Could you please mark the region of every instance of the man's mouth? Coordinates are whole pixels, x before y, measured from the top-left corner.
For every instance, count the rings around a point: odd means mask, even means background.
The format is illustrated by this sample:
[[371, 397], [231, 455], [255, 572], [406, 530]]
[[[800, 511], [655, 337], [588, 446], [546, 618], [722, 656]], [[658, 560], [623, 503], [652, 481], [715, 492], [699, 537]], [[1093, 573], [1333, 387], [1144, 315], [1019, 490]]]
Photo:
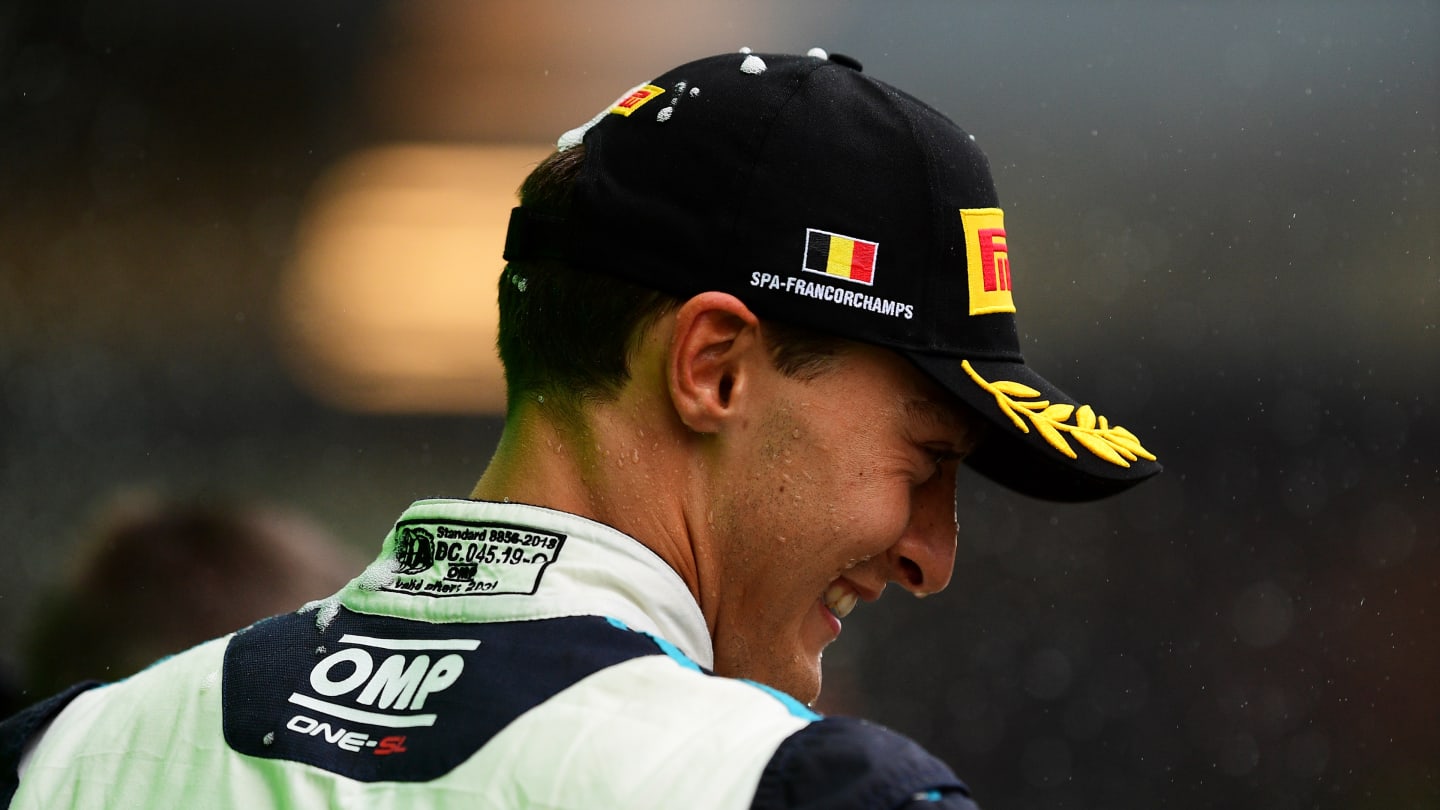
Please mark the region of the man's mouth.
[[853, 610], [859, 599], [858, 593], [838, 579], [829, 585], [823, 595], [822, 600], [825, 606], [836, 618], [843, 619]]

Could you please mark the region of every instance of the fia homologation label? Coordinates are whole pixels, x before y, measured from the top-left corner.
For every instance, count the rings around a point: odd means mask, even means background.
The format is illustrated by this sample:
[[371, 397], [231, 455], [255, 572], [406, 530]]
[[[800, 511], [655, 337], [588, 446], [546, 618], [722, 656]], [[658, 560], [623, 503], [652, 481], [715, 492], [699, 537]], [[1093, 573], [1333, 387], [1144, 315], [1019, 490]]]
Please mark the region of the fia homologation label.
[[535, 594], [546, 568], [557, 559], [566, 538], [563, 534], [505, 524], [424, 520], [402, 521], [396, 527], [393, 547], [396, 564], [396, 578], [381, 590], [439, 596], [518, 594]]

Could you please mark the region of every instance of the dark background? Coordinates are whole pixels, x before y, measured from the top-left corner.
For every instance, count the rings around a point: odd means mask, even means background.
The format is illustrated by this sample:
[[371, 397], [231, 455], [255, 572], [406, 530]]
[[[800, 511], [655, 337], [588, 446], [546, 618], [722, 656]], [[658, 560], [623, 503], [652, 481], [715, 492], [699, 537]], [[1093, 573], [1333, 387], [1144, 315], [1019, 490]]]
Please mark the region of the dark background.
[[1027, 360], [1137, 433], [1168, 467], [1164, 476], [1105, 504], [1066, 507], [1025, 501], [971, 476], [961, 480], [959, 560], [952, 588], [922, 604], [894, 597], [857, 612], [829, 656], [824, 709], [859, 712], [909, 733], [952, 763], [987, 808], [1230, 807], [1440, 808], [1440, 430], [1440, 5], [1434, 2], [903, 2], [808, 3], [320, 2], [60, 2], [0, 6], [0, 550], [0, 665], [19, 671], [18, 643], [37, 600], [106, 498], [129, 487], [260, 500], [302, 509], [369, 554], [412, 498], [466, 495], [499, 434], [496, 416], [353, 413], [320, 403], [296, 382], [278, 300], [308, 196], [325, 171], [353, 150], [386, 141], [547, 142], [634, 84], [697, 55], [739, 49], [802, 51], [816, 44], [860, 58], [869, 72], [929, 100], [977, 136], [991, 158], [1006, 211]]

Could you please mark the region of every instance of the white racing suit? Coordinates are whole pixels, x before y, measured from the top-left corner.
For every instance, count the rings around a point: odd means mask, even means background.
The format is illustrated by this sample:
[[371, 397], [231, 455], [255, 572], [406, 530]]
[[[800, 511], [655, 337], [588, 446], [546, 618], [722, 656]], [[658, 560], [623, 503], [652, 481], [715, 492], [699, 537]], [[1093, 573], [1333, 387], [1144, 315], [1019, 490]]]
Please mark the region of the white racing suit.
[[905, 737], [861, 720], [822, 717], [786, 695], [755, 683], [711, 675], [712, 651], [703, 615], [680, 577], [641, 543], [611, 528], [573, 515], [530, 506], [455, 500], [417, 501], [397, 522], [376, 562], [335, 596], [172, 656], [117, 684], [75, 687], [0, 724], [0, 808], [58, 808], [567, 808], [974, 808], [966, 788], [946, 766]]

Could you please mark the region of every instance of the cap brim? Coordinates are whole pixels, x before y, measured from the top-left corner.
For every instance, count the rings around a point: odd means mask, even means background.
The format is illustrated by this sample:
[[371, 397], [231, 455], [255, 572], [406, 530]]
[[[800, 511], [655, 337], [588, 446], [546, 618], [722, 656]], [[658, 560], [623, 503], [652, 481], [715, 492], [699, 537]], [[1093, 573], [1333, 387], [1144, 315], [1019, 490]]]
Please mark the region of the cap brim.
[[1076, 400], [1020, 362], [970, 359], [905, 352], [912, 362], [983, 416], [991, 425], [988, 435], [966, 461], [969, 466], [986, 477], [1023, 494], [1047, 500], [1069, 502], [1091, 501], [1117, 494], [1162, 471], [1155, 458], [1129, 430], [1112, 423], [1092, 407]]

